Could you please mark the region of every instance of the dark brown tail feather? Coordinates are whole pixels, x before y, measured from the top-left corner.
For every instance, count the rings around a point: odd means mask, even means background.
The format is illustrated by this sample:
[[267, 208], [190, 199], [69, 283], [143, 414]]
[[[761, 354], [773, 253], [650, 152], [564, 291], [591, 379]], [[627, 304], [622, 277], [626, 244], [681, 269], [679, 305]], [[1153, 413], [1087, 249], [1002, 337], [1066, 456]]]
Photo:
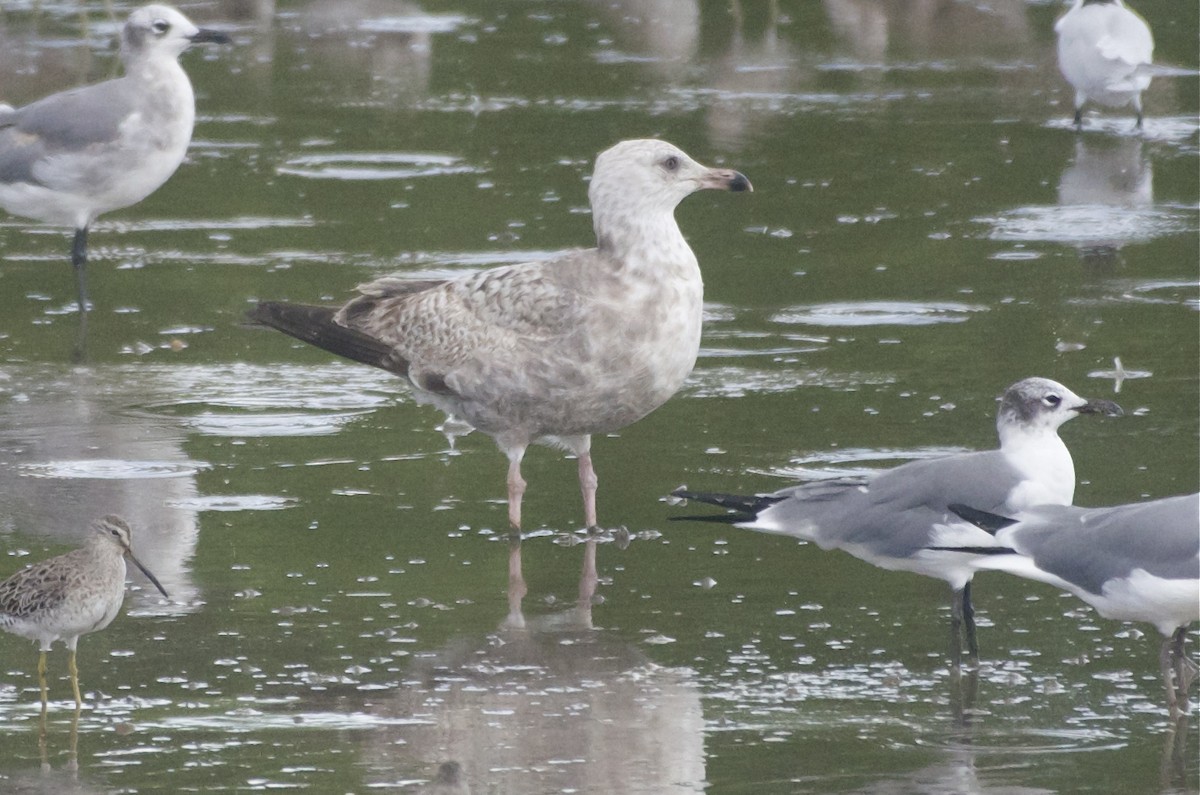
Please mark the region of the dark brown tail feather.
[[351, 360], [383, 369], [403, 376], [407, 375], [408, 363], [394, 354], [393, 348], [371, 336], [335, 323], [333, 318], [337, 308], [276, 302], [261, 302], [247, 313], [247, 321], [273, 328], [297, 339]]

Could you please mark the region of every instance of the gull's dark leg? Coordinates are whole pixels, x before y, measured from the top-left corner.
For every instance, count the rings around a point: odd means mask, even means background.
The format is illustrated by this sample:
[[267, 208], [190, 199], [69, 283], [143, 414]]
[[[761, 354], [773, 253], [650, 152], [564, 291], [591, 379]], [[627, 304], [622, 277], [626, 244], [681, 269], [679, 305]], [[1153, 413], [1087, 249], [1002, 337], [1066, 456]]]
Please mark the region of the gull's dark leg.
[[962, 611], [969, 657], [972, 665], [978, 668], [979, 656], [979, 651], [976, 633], [976, 626], [974, 618], [975, 613], [971, 599], [971, 582], [967, 581], [961, 593]]
[[1174, 645], [1173, 638], [1168, 638], [1163, 641], [1160, 650], [1160, 667], [1167, 696], [1167, 704], [1170, 716], [1174, 718], [1181, 714], [1178, 704], [1177, 692], [1174, 681]]
[[1081, 131], [1083, 122], [1082, 117], [1082, 107], [1076, 107], [1073, 122], [1075, 126], [1077, 131]]
[[1175, 658], [1175, 681], [1180, 698], [1184, 703], [1182, 708], [1186, 711], [1188, 705], [1188, 696], [1191, 685], [1200, 672], [1200, 668], [1187, 654], [1185, 646], [1187, 636], [1186, 627], [1179, 627], [1173, 637], [1173, 654]]
[[86, 268], [87, 262], [87, 244], [88, 230], [86, 226], [75, 230], [72, 248], [72, 262], [75, 272], [77, 284], [77, 296], [79, 311], [82, 315], [88, 311]]
[[951, 606], [950, 637], [950, 659], [952, 671], [957, 672], [961, 669], [961, 633], [963, 621], [963, 591], [957, 589], [952, 591]]

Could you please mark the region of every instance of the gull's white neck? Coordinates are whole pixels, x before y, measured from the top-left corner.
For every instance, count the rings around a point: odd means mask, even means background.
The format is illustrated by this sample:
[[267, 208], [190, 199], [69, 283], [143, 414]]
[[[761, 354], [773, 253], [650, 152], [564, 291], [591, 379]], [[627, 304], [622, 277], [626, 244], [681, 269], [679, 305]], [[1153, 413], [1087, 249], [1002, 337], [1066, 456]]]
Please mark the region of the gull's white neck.
[[673, 211], [658, 210], [645, 212], [622, 212], [618, 218], [597, 217], [594, 223], [599, 250], [623, 264], [631, 275], [646, 275], [658, 279], [681, 279], [700, 283], [699, 267], [693, 252], [683, 236], [674, 218]]
[[1023, 481], [1009, 497], [1009, 508], [1017, 512], [1041, 504], [1055, 504], [1068, 505], [1072, 504], [1075, 485], [1075, 473], [1071, 454], [1057, 433], [1057, 428], [1012, 424], [998, 427], [1001, 452], [1013, 467], [1023, 475]]

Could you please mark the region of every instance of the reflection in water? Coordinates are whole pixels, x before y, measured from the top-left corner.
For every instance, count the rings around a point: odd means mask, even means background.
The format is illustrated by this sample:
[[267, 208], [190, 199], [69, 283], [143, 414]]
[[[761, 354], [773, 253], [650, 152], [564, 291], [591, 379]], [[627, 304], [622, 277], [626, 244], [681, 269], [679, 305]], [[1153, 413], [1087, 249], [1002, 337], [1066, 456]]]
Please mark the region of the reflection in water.
[[0, 381], [0, 493], [5, 494], [4, 529], [52, 538], [54, 543], [78, 544], [93, 521], [108, 513], [123, 516], [134, 530], [134, 552], [159, 578], [172, 597], [170, 603], [161, 603], [156, 591], [131, 567], [130, 579], [143, 585], [130, 607], [141, 612], [186, 612], [197, 608], [198, 590], [192, 581], [190, 565], [198, 535], [196, 511], [185, 507], [198, 496], [194, 477], [201, 466], [183, 451], [183, 434], [177, 424], [158, 418], [119, 413], [136, 385], [112, 370], [81, 367], [66, 369], [9, 370]]
[[528, 618], [521, 607], [527, 588], [521, 569], [521, 539], [511, 539], [508, 561], [508, 613], [496, 631], [483, 638], [460, 637], [438, 652], [418, 658], [401, 688], [373, 709], [389, 717], [413, 718], [374, 732], [365, 753], [375, 778], [394, 782], [398, 771], [411, 769], [430, 770], [444, 759], [459, 760], [473, 791], [504, 793], [544, 791], [683, 793], [701, 790], [705, 779], [703, 739], [704, 722], [698, 690], [685, 671], [655, 667], [640, 650], [593, 627], [592, 607], [595, 600], [597, 536], [584, 542], [578, 602], [566, 611]]
[[1138, 239], [1143, 216], [1136, 211], [1153, 206], [1153, 171], [1140, 137], [1117, 138], [1077, 135], [1075, 143], [1075, 157], [1062, 174], [1058, 188], [1058, 205], [1073, 216], [1069, 221], [1076, 229], [1076, 238], [1073, 242], [1085, 264], [1097, 268], [1115, 265], [1118, 251], [1125, 242]]

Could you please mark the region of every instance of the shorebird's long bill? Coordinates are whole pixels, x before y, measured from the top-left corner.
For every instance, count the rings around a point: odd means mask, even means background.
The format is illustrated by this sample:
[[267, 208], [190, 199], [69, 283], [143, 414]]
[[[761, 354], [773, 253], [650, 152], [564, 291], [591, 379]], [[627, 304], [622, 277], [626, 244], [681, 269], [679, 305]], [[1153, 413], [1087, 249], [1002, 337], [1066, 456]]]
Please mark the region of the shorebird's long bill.
[[190, 41], [194, 44], [205, 43], [228, 44], [232, 42], [231, 38], [225, 33], [216, 30], [200, 28], [195, 35], [190, 36]]
[[1114, 402], [1105, 400], [1090, 400], [1082, 406], [1075, 409], [1079, 414], [1099, 414], [1112, 417], [1118, 417], [1123, 416], [1124, 412], [1122, 408]]
[[169, 595], [154, 575], [135, 557], [131, 551], [126, 551], [127, 556], [138, 568], [153, 584], [165, 598], [170, 599]]

